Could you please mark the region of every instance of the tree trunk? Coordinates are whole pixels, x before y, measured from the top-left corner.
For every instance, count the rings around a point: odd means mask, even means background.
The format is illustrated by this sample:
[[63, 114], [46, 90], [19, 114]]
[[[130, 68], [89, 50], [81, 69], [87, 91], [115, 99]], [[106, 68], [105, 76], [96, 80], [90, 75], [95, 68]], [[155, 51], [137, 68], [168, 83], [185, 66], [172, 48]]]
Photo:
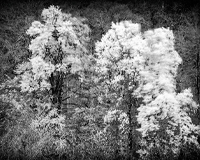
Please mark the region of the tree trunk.
[[135, 146], [133, 138], [133, 134], [134, 130], [133, 125], [133, 107], [137, 107], [135, 105], [135, 100], [133, 96], [132, 95], [132, 91], [129, 90], [129, 82], [131, 81], [129, 76], [128, 74], [126, 78], [127, 80], [125, 86], [126, 102], [127, 110], [127, 114], [129, 123], [128, 140], [128, 158], [129, 160], [133, 159], [133, 157], [135, 154], [135, 150], [134, 148]]
[[119, 133], [120, 135], [119, 130], [119, 125], [120, 125], [118, 121], [116, 121], [115, 125], [114, 123], [114, 127], [115, 131], [114, 129], [115, 137], [115, 159], [118, 159], [119, 157], [119, 147], [118, 143], [120, 138]]
[[[128, 140], [128, 151], [129, 149], [128, 158], [129, 160], [133, 160], [136, 156], [136, 138], [133, 138], [136, 136], [136, 110], [138, 105], [137, 102], [137, 98], [135, 98], [132, 94], [134, 90], [137, 86], [137, 82], [134, 81], [134, 79], [130, 79], [129, 75], [127, 75], [127, 78], [125, 75], [125, 79], [127, 80], [125, 84], [126, 103], [127, 109], [127, 114], [129, 123]], [[135, 86], [134, 89], [129, 90], [129, 87], [131, 81], [131, 85], [133, 85]], [[134, 137], [133, 136], [134, 134]]]
[[[197, 48], [196, 63], [197, 73], [196, 71], [197, 76], [196, 74], [196, 80], [197, 94], [197, 100], [199, 104], [200, 101], [200, 75], [199, 64], [200, 66], [199, 62], [200, 58], [200, 53], [199, 49], [200, 49], [199, 45], [200, 41], [200, 37], [198, 37], [198, 41], [197, 44], [198, 44]], [[200, 1], [198, 4], [199, 8], [198, 6], [198, 21], [197, 25], [198, 33], [200, 33], [200, 7], [199, 9], [200, 5]], [[200, 110], [198, 107], [197, 114], [198, 115], [199, 115], [200, 111]], [[199, 118], [200, 120], [200, 116], [198, 116], [198, 120]]]
[[200, 97], [200, 89], [199, 82], [200, 78], [199, 75], [200, 77], [199, 68], [199, 54], [197, 51], [196, 60], [196, 66], [197, 70], [196, 75], [196, 80], [197, 94], [197, 99], [199, 103], [199, 97], [200, 99], [199, 95]]
[[63, 73], [61, 72], [59, 72], [58, 75], [54, 76], [53, 73], [50, 78], [50, 82], [52, 87], [51, 86], [52, 96], [52, 104], [56, 105], [56, 107], [58, 110], [59, 115], [61, 112], [62, 98], [62, 94], [63, 80], [64, 76], [63, 78]]
[[129, 160], [131, 160], [131, 159], [133, 156], [133, 137], [132, 132], [133, 134], [132, 121], [132, 106], [130, 96], [129, 94], [129, 101], [130, 99], [128, 106], [128, 111], [127, 115], [128, 113], [129, 126], [128, 141], [129, 155]]
[[129, 122], [129, 128], [128, 139], [129, 157], [128, 159], [131, 160], [137, 155], [136, 152], [136, 138], [134, 138], [136, 135], [135, 130], [136, 132], [136, 122], [135, 124], [136, 118], [135, 120], [137, 105], [137, 99], [132, 96], [130, 92], [129, 94], [129, 98], [128, 111], [127, 113]]

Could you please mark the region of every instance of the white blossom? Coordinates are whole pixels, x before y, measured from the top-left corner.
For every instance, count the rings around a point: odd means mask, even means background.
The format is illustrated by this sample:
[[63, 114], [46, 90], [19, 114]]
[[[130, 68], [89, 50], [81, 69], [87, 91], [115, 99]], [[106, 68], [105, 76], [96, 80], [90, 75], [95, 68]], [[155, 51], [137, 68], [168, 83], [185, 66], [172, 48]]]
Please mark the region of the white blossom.
[[[142, 156], [147, 155], [153, 143], [153, 140], [157, 138], [156, 146], [165, 143], [165, 149], [169, 148], [170, 145], [174, 154], [178, 153], [178, 148], [182, 143], [191, 142], [197, 145], [196, 136], [191, 136], [194, 132], [197, 135], [199, 127], [194, 125], [189, 117], [189, 113], [194, 111], [197, 107], [197, 105], [192, 98], [192, 94], [190, 90], [187, 89], [177, 95], [176, 90], [176, 86], [175, 77], [177, 73], [178, 65], [183, 61], [174, 48], [174, 36], [172, 31], [167, 28], [160, 28], [147, 31], [143, 33], [140, 32], [140, 25], [131, 23], [131, 21], [125, 21], [118, 23], [112, 23], [111, 29], [102, 37], [101, 41], [96, 43], [97, 71], [102, 75], [112, 74], [109, 84], [117, 88], [116, 86], [121, 86], [121, 81], [125, 80], [124, 78], [127, 74], [133, 80], [138, 82], [138, 86], [132, 93], [133, 96], [142, 98], [143, 102], [138, 109], [139, 112], [137, 116], [137, 120], [141, 127], [137, 129], [142, 135], [144, 142], [142, 145], [145, 149], [138, 151]], [[111, 122], [116, 118], [115, 111], [109, 111], [104, 118], [104, 122]], [[164, 138], [160, 139], [162, 132], [166, 132], [170, 137], [168, 140]], [[144, 140], [148, 137], [152, 140], [149, 144]], [[166, 127], [164, 131], [162, 131], [162, 127]], [[129, 86], [130, 91], [133, 87]], [[153, 133], [154, 136], [149, 137]]]

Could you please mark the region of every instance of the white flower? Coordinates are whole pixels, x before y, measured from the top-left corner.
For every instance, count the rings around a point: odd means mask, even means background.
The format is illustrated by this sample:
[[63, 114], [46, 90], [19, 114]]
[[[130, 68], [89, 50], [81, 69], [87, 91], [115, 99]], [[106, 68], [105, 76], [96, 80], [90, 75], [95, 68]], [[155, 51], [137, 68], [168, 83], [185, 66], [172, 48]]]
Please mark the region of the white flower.
[[28, 29], [26, 33], [31, 36], [38, 34], [41, 34], [43, 31], [44, 25], [42, 24], [38, 21], [34, 21], [32, 24], [32, 26]]

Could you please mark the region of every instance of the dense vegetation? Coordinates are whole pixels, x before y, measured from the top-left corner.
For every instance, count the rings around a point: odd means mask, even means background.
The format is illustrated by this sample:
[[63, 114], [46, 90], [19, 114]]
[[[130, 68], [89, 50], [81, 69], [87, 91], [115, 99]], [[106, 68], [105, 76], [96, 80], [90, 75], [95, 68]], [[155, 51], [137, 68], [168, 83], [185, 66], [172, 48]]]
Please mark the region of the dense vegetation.
[[200, 133], [199, 99], [200, 95], [200, 32], [199, 8], [195, 6], [187, 8], [180, 3], [163, 3], [166, 1], [159, 1], [159, 3], [138, 2], [134, 1], [124, 4], [120, 1], [116, 2], [106, 2], [102, 1], [86, 3], [72, 2], [30, 1], [29, 3], [21, 2], [11, 4], [1, 9], [0, 16], [0, 116], [0, 159], [118, 159], [171, 159], [198, 159], [200, 155], [199, 137]]

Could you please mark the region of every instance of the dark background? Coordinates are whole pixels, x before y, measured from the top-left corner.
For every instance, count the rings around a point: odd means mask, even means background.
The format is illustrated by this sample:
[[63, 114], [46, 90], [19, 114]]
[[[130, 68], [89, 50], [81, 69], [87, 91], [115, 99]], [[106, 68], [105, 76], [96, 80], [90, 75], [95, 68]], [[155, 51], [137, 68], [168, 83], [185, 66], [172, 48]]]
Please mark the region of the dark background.
[[[145, 0], [147, 1], [143, 0], [44, 0], [48, 3], [59, 3], [63, 2], [78, 3], [82, 3], [83, 5], [88, 4], [91, 2], [98, 1], [103, 1], [103, 2], [107, 1], [120, 3], [124, 4], [129, 3], [137, 3], [141, 2], [156, 3], [161, 3], [165, 2], [163, 3], [170, 5], [173, 3], [179, 3], [183, 4], [185, 8], [188, 8], [194, 6], [198, 4], [199, 6], [200, 2], [199, 0]], [[5, 0], [0, 3], [2, 7], [6, 5], [10, 5], [11, 3], [26, 2], [30, 2], [28, 1], [33, 2], [33, 1], [37, 2], [41, 0]]]

